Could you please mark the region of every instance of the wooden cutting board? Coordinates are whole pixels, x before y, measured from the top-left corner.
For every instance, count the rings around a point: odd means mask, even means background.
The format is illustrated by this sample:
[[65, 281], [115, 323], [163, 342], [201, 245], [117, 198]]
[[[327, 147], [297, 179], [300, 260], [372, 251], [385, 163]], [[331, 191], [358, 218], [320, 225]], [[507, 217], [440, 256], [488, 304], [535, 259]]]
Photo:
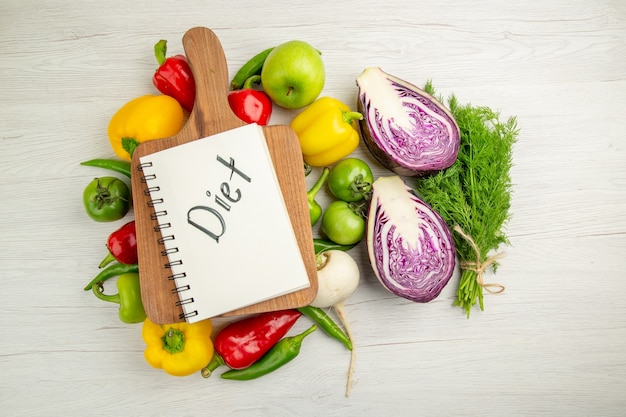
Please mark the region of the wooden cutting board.
[[[163, 246], [156, 241], [161, 235], [153, 229], [157, 222], [150, 218], [155, 209], [148, 206], [151, 197], [144, 192], [146, 185], [139, 170], [139, 158], [158, 151], [245, 125], [229, 108], [227, 97], [229, 83], [227, 63], [220, 41], [210, 29], [196, 26], [185, 33], [182, 42], [194, 76], [196, 85], [196, 101], [194, 107], [181, 131], [173, 137], [145, 142], [138, 146], [133, 154], [132, 165], [138, 171], [133, 171], [131, 182], [138, 243], [138, 261], [142, 299], [148, 318], [158, 324], [164, 324], [184, 321], [182, 308], [177, 305], [178, 295], [175, 291], [175, 281], [167, 279], [171, 272], [165, 268], [162, 254]], [[308, 288], [225, 314], [230, 316], [264, 312], [309, 305], [317, 293], [317, 272], [315, 263], [312, 230], [309, 217], [302, 157], [297, 136], [291, 127], [280, 125], [262, 127], [293, 227], [311, 284]], [[272, 245], [270, 235], [267, 244]], [[258, 271], [261, 277], [265, 271]], [[244, 254], [241, 262], [246, 261]]]

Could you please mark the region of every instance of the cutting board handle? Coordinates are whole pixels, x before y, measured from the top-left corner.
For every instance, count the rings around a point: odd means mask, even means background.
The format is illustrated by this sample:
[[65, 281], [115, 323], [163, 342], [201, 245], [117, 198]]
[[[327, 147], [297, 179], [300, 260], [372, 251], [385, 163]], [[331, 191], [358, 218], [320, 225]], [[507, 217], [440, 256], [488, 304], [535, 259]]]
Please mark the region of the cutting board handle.
[[181, 136], [201, 138], [245, 125], [230, 109], [227, 97], [229, 85], [228, 68], [223, 48], [217, 36], [210, 29], [203, 27], [196, 27], [188, 30], [183, 37], [182, 43], [193, 74], [196, 86], [196, 98], [193, 110], [190, 114], [189, 119], [181, 132]]

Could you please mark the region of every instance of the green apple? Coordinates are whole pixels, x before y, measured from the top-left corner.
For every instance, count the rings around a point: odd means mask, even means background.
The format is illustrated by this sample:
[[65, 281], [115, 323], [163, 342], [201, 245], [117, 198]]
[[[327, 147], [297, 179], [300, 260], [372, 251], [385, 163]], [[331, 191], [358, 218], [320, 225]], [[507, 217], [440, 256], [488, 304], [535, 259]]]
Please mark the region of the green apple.
[[276, 46], [267, 57], [263, 65], [261, 75], [261, 82], [264, 90], [276, 104], [288, 109], [298, 109], [306, 106], [314, 102], [323, 89], [325, 81], [325, 69], [319, 51], [305, 41], [293, 40]]

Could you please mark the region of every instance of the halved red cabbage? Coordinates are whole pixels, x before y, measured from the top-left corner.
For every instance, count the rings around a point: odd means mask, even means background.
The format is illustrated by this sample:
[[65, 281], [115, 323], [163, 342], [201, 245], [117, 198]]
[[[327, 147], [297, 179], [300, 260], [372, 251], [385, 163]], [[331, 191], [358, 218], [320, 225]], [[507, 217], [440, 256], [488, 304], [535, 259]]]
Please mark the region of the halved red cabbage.
[[458, 155], [460, 140], [459, 128], [453, 116], [447, 108], [431, 95], [414, 85], [384, 72], [378, 66], [365, 69], [357, 78], [356, 83], [359, 89], [358, 110], [364, 116], [360, 123], [365, 144], [374, 157], [384, 166], [399, 175], [409, 176], [424, 175], [447, 168], [453, 164]]
[[368, 216], [366, 240], [369, 259], [376, 276], [383, 286], [391, 292], [401, 297], [417, 302], [429, 302], [438, 296], [451, 278], [455, 267], [455, 251], [453, 238], [448, 226], [439, 214], [415, 194], [399, 176], [378, 177], [373, 184]]

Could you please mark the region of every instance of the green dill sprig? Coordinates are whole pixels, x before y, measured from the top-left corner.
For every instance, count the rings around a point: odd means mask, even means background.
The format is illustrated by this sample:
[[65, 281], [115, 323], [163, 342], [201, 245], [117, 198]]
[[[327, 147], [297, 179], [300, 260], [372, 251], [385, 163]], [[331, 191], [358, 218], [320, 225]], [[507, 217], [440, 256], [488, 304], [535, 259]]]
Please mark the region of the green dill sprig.
[[[459, 227], [475, 243], [476, 249], [461, 232], [453, 233], [456, 251], [461, 263], [462, 272], [454, 305], [464, 308], [468, 317], [472, 308], [478, 300], [481, 311], [484, 310], [482, 274], [475, 266], [483, 265], [489, 258], [489, 251], [497, 250], [500, 245], [510, 243], [502, 228], [510, 218], [511, 188], [510, 169], [512, 165], [512, 148], [519, 133], [515, 116], [501, 122], [499, 113], [483, 106], [461, 105], [453, 94], [448, 101], [448, 106], [460, 129], [461, 136], [459, 153], [456, 162], [449, 168], [429, 177], [418, 179], [416, 190], [444, 219], [452, 230]], [[435, 97], [435, 91], [429, 80], [424, 90]], [[495, 272], [498, 265], [497, 261], [488, 261]]]

